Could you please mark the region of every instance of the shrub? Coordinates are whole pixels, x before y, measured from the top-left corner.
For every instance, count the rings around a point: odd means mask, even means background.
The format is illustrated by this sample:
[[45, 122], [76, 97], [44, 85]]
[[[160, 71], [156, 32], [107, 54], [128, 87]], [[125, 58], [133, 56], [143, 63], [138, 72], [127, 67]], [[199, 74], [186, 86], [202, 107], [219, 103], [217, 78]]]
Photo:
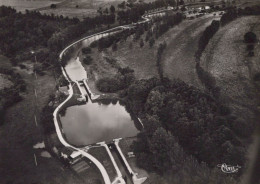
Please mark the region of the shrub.
[[155, 42], [154, 38], [151, 38], [149, 41], [149, 46], [152, 47], [153, 47], [153, 46]]
[[82, 53], [87, 54], [91, 53], [91, 48], [89, 47], [84, 47], [86, 48], [82, 48]]
[[202, 53], [206, 47], [209, 41], [214, 35], [218, 30], [220, 25], [220, 22], [215, 20], [213, 20], [210, 26], [207, 27], [200, 38], [199, 41], [198, 51], [196, 53], [196, 59], [200, 59]]
[[254, 45], [252, 44], [248, 45], [247, 46], [247, 51], [253, 51], [254, 49]]
[[116, 92], [120, 90], [122, 90], [129, 86], [135, 79], [134, 74], [133, 75], [134, 70], [133, 70], [128, 67], [124, 68], [120, 68], [119, 67], [118, 72], [114, 77], [106, 78], [99, 79], [96, 83], [97, 88], [102, 92]]
[[51, 4], [50, 7], [50, 8], [54, 9], [57, 8], [57, 5], [55, 4]]
[[244, 36], [244, 42], [247, 43], [255, 43], [257, 40], [256, 34], [252, 32], [247, 32]]
[[254, 76], [254, 81], [260, 81], [260, 73], [256, 73]]
[[117, 50], [117, 43], [115, 41], [112, 46], [112, 50], [115, 51]]
[[253, 57], [254, 56], [254, 52], [252, 51], [251, 50], [248, 54], [248, 57]]
[[141, 39], [139, 44], [140, 44], [141, 49], [144, 45], [144, 43], [143, 39]]
[[114, 78], [103, 78], [98, 80], [96, 84], [96, 85], [99, 90], [99, 91], [104, 92], [115, 92], [119, 90], [124, 89], [125, 85], [122, 79], [121, 79], [117, 77], [112, 77]]
[[83, 58], [83, 63], [87, 65], [90, 65], [92, 61], [93, 60], [91, 56], [87, 56]]

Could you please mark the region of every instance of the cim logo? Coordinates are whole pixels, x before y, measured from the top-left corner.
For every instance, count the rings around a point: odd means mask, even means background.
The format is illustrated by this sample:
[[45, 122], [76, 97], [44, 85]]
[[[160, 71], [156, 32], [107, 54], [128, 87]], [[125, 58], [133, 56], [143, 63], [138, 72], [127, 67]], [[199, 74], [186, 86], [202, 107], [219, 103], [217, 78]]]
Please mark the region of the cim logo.
[[227, 173], [237, 173], [238, 171], [241, 167], [241, 166], [236, 165], [238, 166], [232, 166], [228, 165], [225, 163], [221, 164], [218, 164], [217, 167], [220, 167], [222, 172]]

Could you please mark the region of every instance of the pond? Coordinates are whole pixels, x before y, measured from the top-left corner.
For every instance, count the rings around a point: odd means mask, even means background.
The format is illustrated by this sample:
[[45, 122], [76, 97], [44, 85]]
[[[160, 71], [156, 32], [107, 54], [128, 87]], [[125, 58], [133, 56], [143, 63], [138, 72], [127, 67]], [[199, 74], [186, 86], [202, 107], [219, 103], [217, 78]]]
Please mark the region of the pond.
[[136, 118], [135, 118], [128, 113], [123, 105], [118, 101], [116, 103], [112, 103], [108, 104], [101, 101], [99, 102], [93, 103], [89, 100], [86, 104], [82, 105], [78, 105], [72, 106], [67, 108], [64, 116], [60, 116], [60, 118], [65, 136], [68, 142], [76, 146], [82, 146], [104, 141], [109, 142], [116, 138], [120, 138], [136, 136], [139, 131], [138, 129], [141, 129], [141, 125]]

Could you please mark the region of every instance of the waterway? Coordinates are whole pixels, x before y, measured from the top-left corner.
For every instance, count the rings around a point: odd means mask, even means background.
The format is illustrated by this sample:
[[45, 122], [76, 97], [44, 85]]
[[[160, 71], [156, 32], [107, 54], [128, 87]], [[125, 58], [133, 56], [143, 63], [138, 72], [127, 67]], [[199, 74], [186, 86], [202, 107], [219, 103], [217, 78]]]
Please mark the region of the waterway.
[[109, 142], [116, 138], [125, 137], [131, 137], [136, 135], [141, 127], [137, 120], [130, 115], [126, 110], [124, 106], [118, 102], [109, 104], [102, 102], [96, 103], [92, 103], [89, 99], [86, 104], [82, 105], [78, 105], [72, 106], [67, 108], [64, 116], [59, 115], [65, 135], [68, 142], [74, 145], [79, 146], [87, 145], [95, 143], [104, 141]]
[[[116, 138], [132, 137], [137, 135], [137, 134], [141, 128], [141, 125], [136, 118], [128, 113], [124, 105], [118, 101], [109, 102], [104, 100], [102, 100], [93, 103], [92, 101], [88, 99], [87, 103], [82, 105], [76, 105], [65, 108], [65, 114], [60, 116], [63, 131], [66, 138], [68, 142], [76, 146], [83, 146], [103, 141], [109, 142]], [[78, 56], [78, 53], [83, 46], [87, 46], [93, 41], [99, 38], [90, 38], [79, 43], [74, 46], [65, 54], [69, 53], [68, 64], [64, 67], [69, 78], [73, 81], [85, 79], [87, 78], [87, 73], [83, 66], [82, 66]]]

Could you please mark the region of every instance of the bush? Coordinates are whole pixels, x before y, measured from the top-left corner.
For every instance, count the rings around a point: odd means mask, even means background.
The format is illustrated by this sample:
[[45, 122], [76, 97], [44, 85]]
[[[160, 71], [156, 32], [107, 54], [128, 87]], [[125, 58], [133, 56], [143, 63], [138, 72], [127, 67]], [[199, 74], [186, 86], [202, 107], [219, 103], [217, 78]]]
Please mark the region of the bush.
[[55, 4], [51, 4], [50, 7], [50, 8], [54, 9], [57, 8], [57, 5]]
[[244, 36], [244, 42], [247, 43], [255, 43], [257, 40], [256, 34], [252, 32], [247, 32]]
[[87, 56], [83, 58], [83, 63], [87, 65], [90, 65], [92, 61], [93, 60], [91, 56]]
[[151, 38], [149, 41], [149, 46], [152, 47], [153, 47], [153, 46], [155, 42], [154, 38]]
[[248, 45], [247, 46], [247, 51], [253, 51], [254, 49], [254, 45], [252, 44]]
[[248, 54], [248, 57], [253, 57], [254, 56], [254, 52], [252, 51], [251, 50]]
[[120, 90], [122, 90], [129, 86], [135, 79], [134, 74], [133, 75], [134, 70], [133, 70], [128, 67], [124, 68], [120, 68], [119, 67], [118, 72], [114, 77], [106, 78], [99, 79], [96, 83], [97, 88], [102, 92], [116, 92]]
[[111, 78], [103, 78], [98, 80], [96, 84], [97, 87], [99, 91], [104, 92], [115, 92], [119, 90], [121, 90], [125, 88], [125, 85], [122, 79], [115, 77]]
[[82, 48], [82, 53], [85, 54], [90, 54], [91, 52], [91, 48], [89, 47], [84, 47], [86, 48]]
[[196, 53], [196, 59], [199, 60], [200, 58], [202, 53], [206, 47], [209, 41], [214, 35], [218, 30], [220, 26], [220, 22], [215, 20], [213, 20], [210, 26], [207, 27], [203, 33], [199, 40], [199, 44], [198, 49]]
[[112, 46], [112, 50], [115, 51], [117, 50], [117, 43], [114, 42]]
[[141, 49], [144, 45], [144, 43], [143, 39], [141, 39], [139, 44], [140, 44]]
[[230, 22], [237, 18], [238, 14], [236, 9], [235, 8], [231, 8], [229, 9], [228, 9], [226, 13], [223, 14], [220, 20], [221, 24], [221, 25], [225, 25]]
[[260, 73], [256, 73], [254, 76], [254, 81], [260, 81]]

